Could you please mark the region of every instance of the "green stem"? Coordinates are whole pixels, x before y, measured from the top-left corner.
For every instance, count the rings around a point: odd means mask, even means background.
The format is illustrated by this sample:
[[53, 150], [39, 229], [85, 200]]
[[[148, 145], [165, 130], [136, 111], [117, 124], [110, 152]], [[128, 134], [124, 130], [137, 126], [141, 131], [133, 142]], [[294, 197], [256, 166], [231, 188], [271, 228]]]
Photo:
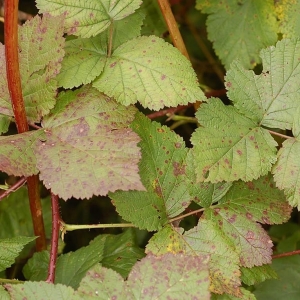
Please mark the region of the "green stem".
[[22, 281], [14, 279], [8, 279], [0, 278], [0, 284], [22, 284], [25, 282], [23, 281]]
[[[177, 115], [174, 115], [170, 116], [170, 119], [174, 121], [185, 121], [187, 123], [198, 123], [198, 120], [197, 119], [193, 117], [189, 117]], [[169, 117], [168, 113], [167, 116]]]
[[[12, 107], [17, 127], [19, 134], [29, 130], [26, 114], [22, 91], [21, 80], [19, 66], [18, 39], [18, 0], [11, 0], [5, 2], [5, 21], [4, 26], [5, 48], [6, 64], [7, 82], [12, 104]], [[27, 178], [28, 192], [31, 212], [34, 230], [35, 235], [39, 237], [36, 240], [36, 246], [38, 252], [46, 249], [46, 240], [43, 220], [42, 215], [41, 203], [39, 193], [38, 176], [31, 176]]]

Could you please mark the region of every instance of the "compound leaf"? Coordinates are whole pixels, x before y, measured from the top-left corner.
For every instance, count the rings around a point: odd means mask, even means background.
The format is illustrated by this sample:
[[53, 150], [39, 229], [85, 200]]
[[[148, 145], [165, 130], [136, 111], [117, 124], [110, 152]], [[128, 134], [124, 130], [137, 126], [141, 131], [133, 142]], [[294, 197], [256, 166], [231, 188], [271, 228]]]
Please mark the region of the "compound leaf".
[[97, 77], [102, 72], [105, 65], [108, 53], [109, 43], [110, 43], [109, 39], [112, 38], [111, 45], [112, 51], [123, 43], [140, 35], [140, 33], [142, 22], [144, 16], [140, 13], [135, 13], [126, 18], [115, 22], [114, 25], [114, 32], [113, 37], [110, 37], [110, 30], [108, 29], [95, 37], [87, 38], [78, 38], [67, 41], [65, 49], [66, 54], [62, 63], [62, 68], [60, 73], [57, 78], [59, 85], [65, 88], [71, 88], [80, 86], [80, 85], [89, 83]]
[[133, 39], [123, 44], [115, 50], [111, 58], [108, 58], [103, 72], [93, 84], [98, 90], [114, 98], [119, 102], [125, 105], [133, 104], [138, 101], [145, 107], [155, 110], [157, 110], [165, 106], [176, 106], [180, 104], [186, 104], [197, 100], [204, 101], [205, 97], [198, 85], [198, 81], [189, 61], [175, 48], [158, 37], [152, 36]]
[[2, 271], [9, 267], [14, 263], [16, 258], [21, 251], [25, 245], [34, 240], [35, 240], [35, 237], [29, 237], [20, 236], [16, 237], [3, 239], [0, 239], [0, 271]]
[[245, 70], [242, 66], [240, 62], [236, 61], [231, 65], [231, 69], [228, 71], [225, 84], [228, 90], [228, 96], [234, 103], [234, 105], [241, 113], [250, 118], [256, 123], [270, 128], [291, 129], [293, 124], [293, 120], [296, 114], [299, 103], [300, 88], [298, 82], [299, 82], [300, 62], [300, 40], [289, 40], [285, 39], [277, 42], [276, 47], [273, 46], [261, 51], [260, 55], [263, 63], [263, 72], [259, 75], [255, 75], [253, 71]]
[[140, 151], [137, 145], [139, 138], [128, 126], [133, 119], [136, 111], [134, 107], [125, 107], [121, 106], [88, 85], [78, 90], [62, 93], [59, 98], [58, 103], [50, 115], [43, 120], [43, 124], [46, 139], [38, 142], [35, 150], [40, 176], [47, 188], [51, 188], [52, 192], [64, 199], [74, 196], [78, 198], [89, 198], [93, 195], [106, 195], [109, 191], [134, 189], [139, 190], [145, 190], [138, 175], [138, 163], [140, 156]]
[[200, 181], [216, 183], [222, 181], [234, 181], [240, 179], [246, 181], [250, 181], [268, 173], [271, 169], [272, 165], [276, 160], [276, 146], [277, 144], [268, 131], [259, 127], [251, 120], [243, 116], [232, 106], [226, 106], [218, 99], [210, 99], [207, 104], [202, 104], [196, 115], [200, 124], [204, 127], [199, 127], [193, 134], [191, 140], [194, 146], [192, 150], [194, 158], [195, 171], [197, 176], [197, 181]]
[[197, 0], [196, 8], [200, 9], [204, 13], [209, 14], [206, 24], [207, 24], [208, 36], [213, 43], [215, 51], [227, 69], [229, 68], [232, 61], [238, 58], [242, 61], [245, 68], [252, 68], [258, 63], [260, 63], [259, 52], [261, 49], [274, 44], [277, 40], [277, 24], [274, 3], [272, 0], [258, 1], [247, 0], [243, 1], [229, 0], [222, 1], [214, 0]]
[[131, 191], [127, 192], [118, 191], [110, 195], [117, 210], [122, 217], [126, 220], [132, 222], [141, 229], [156, 230], [162, 227], [169, 219], [178, 215], [190, 204], [190, 197], [188, 193], [186, 184], [187, 180], [185, 166], [185, 160], [187, 153], [184, 142], [181, 138], [167, 127], [151, 121], [146, 117], [141, 114], [137, 114], [135, 121], [131, 125], [134, 131], [140, 136], [141, 140], [140, 145], [142, 153], [142, 159], [139, 165], [141, 180], [148, 192]]
[[135, 12], [135, 10], [139, 8], [141, 4], [141, 0], [118, 0], [114, 1], [110, 0], [102, 0], [104, 1], [94, 0], [87, 1], [81, 0], [37, 0], [37, 6], [40, 13], [50, 13], [53, 15], [64, 15], [66, 19], [65, 26], [65, 31], [69, 34], [80, 36], [86, 38], [98, 35], [110, 26], [115, 21], [120, 20]]

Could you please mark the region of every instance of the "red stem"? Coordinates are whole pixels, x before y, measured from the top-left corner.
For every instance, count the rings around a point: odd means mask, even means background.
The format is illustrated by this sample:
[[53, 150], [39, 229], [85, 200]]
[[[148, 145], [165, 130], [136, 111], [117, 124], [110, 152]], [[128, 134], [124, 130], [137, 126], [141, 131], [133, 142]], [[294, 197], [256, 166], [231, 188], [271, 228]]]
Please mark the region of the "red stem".
[[58, 200], [58, 196], [51, 193], [52, 213], [52, 232], [51, 243], [50, 258], [48, 272], [48, 276], [46, 282], [53, 283], [54, 283], [55, 279], [55, 273], [57, 257], [58, 245], [59, 234], [60, 224], [60, 217]]
[[289, 252], [273, 255], [272, 258], [272, 259], [276, 259], [278, 258], [291, 256], [295, 255], [299, 255], [300, 254], [300, 250], [297, 250]]
[[[6, 68], [8, 87], [10, 95], [17, 128], [20, 134], [29, 130], [23, 98], [22, 91], [19, 67], [18, 44], [18, 0], [10, 0], [5, 2], [5, 19], [4, 28], [5, 46]], [[41, 203], [39, 193], [38, 176], [30, 176], [27, 180], [30, 205], [31, 212], [34, 230], [34, 234], [39, 237], [36, 240], [36, 248], [38, 252], [46, 249], [46, 240], [43, 220], [42, 215]]]
[[19, 180], [7, 190], [3, 192], [0, 196], [0, 201], [4, 199], [6, 197], [11, 193], [14, 192], [24, 185], [25, 181], [26, 183], [26, 179], [27, 178], [23, 177]]

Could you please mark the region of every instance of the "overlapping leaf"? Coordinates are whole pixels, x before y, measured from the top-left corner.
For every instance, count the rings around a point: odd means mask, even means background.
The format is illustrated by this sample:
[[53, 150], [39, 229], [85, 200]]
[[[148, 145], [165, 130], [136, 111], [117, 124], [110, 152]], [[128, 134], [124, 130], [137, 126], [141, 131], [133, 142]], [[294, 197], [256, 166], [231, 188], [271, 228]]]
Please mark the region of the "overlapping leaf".
[[120, 215], [126, 220], [132, 222], [141, 229], [153, 230], [157, 230], [163, 226], [169, 219], [181, 213], [190, 204], [190, 198], [187, 189], [187, 180], [185, 166], [185, 159], [187, 154], [187, 150], [181, 137], [170, 131], [168, 127], [159, 125], [158, 123], [152, 122], [143, 115], [138, 114], [132, 125], [133, 130], [138, 134], [142, 140], [139, 144], [142, 151], [142, 159], [139, 165], [140, 173], [143, 184], [148, 192], [131, 191], [127, 192], [118, 191], [110, 195]]
[[[27, 117], [30, 121], [39, 122], [42, 116], [46, 115], [55, 104], [57, 84], [55, 77], [60, 72], [60, 64], [64, 54], [63, 24], [64, 20], [63, 16], [55, 17], [46, 15], [41, 18], [37, 16], [24, 24], [19, 30], [19, 53], [21, 80]], [[13, 116], [9, 93], [6, 80], [6, 70], [4, 58], [4, 46], [0, 44], [0, 57], [2, 58], [0, 62], [0, 88], [1, 92], [0, 105], [0, 112], [5, 115], [9, 116]]]
[[250, 268], [241, 267], [242, 276], [241, 277], [243, 282], [249, 286], [263, 282], [268, 279], [277, 279], [278, 277], [277, 273], [272, 268], [270, 265], [265, 265], [261, 266], [257, 266]]
[[119, 189], [126, 190], [134, 189], [139, 190], [145, 190], [138, 175], [138, 162], [140, 158], [140, 152], [137, 146], [138, 137], [128, 126], [133, 118], [136, 111], [133, 107], [123, 107], [117, 104], [111, 99], [105, 97], [90, 86], [86, 86], [74, 92], [63, 93], [58, 100], [58, 104], [52, 112], [43, 122], [45, 141], [38, 141], [35, 152], [40, 176], [47, 188], [51, 188], [52, 192], [65, 199], [75, 196], [79, 198], [88, 198], [94, 195], [104, 195], [111, 191]]
[[36, 0], [40, 13], [49, 13], [53, 15], [59, 15], [63, 14], [66, 16], [65, 31], [69, 34], [77, 35], [86, 38], [97, 35], [106, 29], [115, 21], [125, 18], [141, 6], [141, 0], [118, 0], [114, 1], [110, 0], [105, 0], [101, 1], [97, 0], [92, 0], [88, 1], [82, 0]]
[[195, 162], [195, 169], [198, 181], [212, 182], [214, 183], [222, 181], [234, 181], [240, 179], [246, 181], [250, 181], [268, 173], [271, 169], [272, 165], [276, 160], [276, 143], [267, 130], [261, 128], [254, 122], [250, 119], [241, 115], [233, 106], [225, 106], [219, 99], [210, 99], [208, 104], [202, 104], [196, 115], [200, 124], [204, 127], [199, 127], [194, 133], [191, 140], [194, 146], [192, 150]]
[[212, 41], [216, 53], [219, 57], [224, 65], [228, 69], [232, 61], [236, 59], [240, 59], [246, 68], [251, 68], [260, 62], [259, 53], [261, 49], [274, 44], [277, 40], [277, 24], [274, 3], [272, 0], [258, 1], [247, 0], [243, 1], [229, 0], [224, 1], [210, 0], [197, 0], [196, 8], [201, 9], [202, 12], [209, 14], [207, 21], [208, 38]]
[[34, 240], [35, 240], [35, 237], [29, 237], [19, 236], [12, 238], [0, 239], [0, 271], [2, 271], [9, 267], [14, 263], [16, 258], [21, 251], [25, 245]]
[[279, 188], [284, 190], [287, 199], [292, 206], [298, 206], [298, 210], [300, 207], [300, 161], [298, 157], [298, 154], [300, 150], [300, 144], [299, 140], [300, 134], [300, 119], [299, 115], [300, 111], [300, 105], [295, 113], [293, 125], [293, 130], [294, 138], [290, 138], [283, 142], [282, 147], [278, 153], [278, 157], [277, 161], [272, 170], [276, 184]]
[[152, 36], [133, 39], [123, 44], [115, 50], [111, 58], [108, 58], [103, 72], [93, 84], [97, 89], [114, 98], [119, 102], [125, 105], [133, 104], [138, 101], [145, 107], [152, 109], [157, 110], [165, 106], [176, 106], [180, 104], [186, 104], [197, 100], [204, 101], [205, 97], [198, 85], [197, 79], [189, 61], [175, 48], [158, 37]]
[[284, 0], [280, 0], [275, 2], [276, 12], [278, 18], [280, 22], [279, 23], [279, 27], [280, 31], [283, 35], [284, 38], [298, 38], [300, 34], [300, 20], [298, 12], [300, 8], [300, 2], [299, 0], [289, 1]]
[[299, 87], [300, 57], [300, 40], [289, 40], [285, 39], [278, 42], [276, 45], [261, 51], [260, 55], [263, 63], [263, 72], [259, 75], [255, 75], [253, 71], [245, 70], [238, 61], [232, 63], [231, 68], [226, 77], [226, 86], [228, 90], [228, 96], [234, 102], [234, 106], [243, 114], [253, 120], [258, 124], [271, 128], [292, 129], [293, 119], [299, 106], [300, 87]]
[[69, 89], [80, 85], [89, 83], [97, 77], [102, 71], [105, 65], [108, 53], [109, 43], [111, 48], [110, 51], [112, 51], [123, 43], [140, 35], [141, 26], [142, 24], [143, 16], [140, 12], [131, 15], [124, 19], [115, 22], [113, 33], [108, 29], [95, 37], [89, 38], [80, 38], [67, 41], [65, 49], [66, 54], [62, 63], [62, 68], [60, 73], [57, 78], [59, 85]]
[[[142, 250], [138, 248], [134, 240], [134, 236], [130, 230], [128, 230], [123, 233], [118, 235], [100, 235], [93, 240], [88, 246], [80, 248], [79, 250], [59, 256], [57, 261], [55, 283], [65, 284], [74, 288], [78, 288], [80, 282], [88, 270], [100, 262], [104, 267], [109, 267], [118, 272], [121, 276], [126, 277], [137, 260], [142, 258], [144, 254]], [[38, 252], [28, 261], [23, 270], [23, 274], [27, 280], [35, 281], [46, 280], [48, 272], [49, 256], [49, 252]]]

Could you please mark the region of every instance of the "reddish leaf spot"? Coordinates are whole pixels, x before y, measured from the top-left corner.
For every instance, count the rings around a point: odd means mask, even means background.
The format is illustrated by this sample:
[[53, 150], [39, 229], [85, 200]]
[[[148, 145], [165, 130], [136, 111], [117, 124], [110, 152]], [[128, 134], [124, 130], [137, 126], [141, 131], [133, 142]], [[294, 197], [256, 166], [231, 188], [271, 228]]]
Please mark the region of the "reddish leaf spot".
[[230, 88], [232, 85], [232, 83], [230, 82], [226, 82], [226, 87]]
[[246, 213], [246, 217], [251, 220], [253, 217], [254, 216], [250, 213]]
[[113, 68], [117, 63], [118, 62], [113, 62], [115, 63], [110, 64], [110, 68]]
[[242, 151], [241, 150], [237, 150], [238, 155], [241, 156], [242, 155]]
[[181, 148], [181, 144], [182, 143], [178, 142], [176, 143], [175, 144], [176, 149], [177, 148]]
[[185, 165], [181, 165], [180, 163], [174, 161], [173, 164], [173, 172], [174, 176], [184, 175], [185, 173]]
[[247, 182], [246, 184], [248, 188], [248, 189], [253, 190], [255, 189], [253, 182]]
[[162, 75], [161, 78], [161, 80], [164, 80], [166, 77], [166, 75]]
[[235, 214], [231, 216], [228, 220], [231, 224], [232, 223], [236, 222], [236, 219], [237, 215]]

